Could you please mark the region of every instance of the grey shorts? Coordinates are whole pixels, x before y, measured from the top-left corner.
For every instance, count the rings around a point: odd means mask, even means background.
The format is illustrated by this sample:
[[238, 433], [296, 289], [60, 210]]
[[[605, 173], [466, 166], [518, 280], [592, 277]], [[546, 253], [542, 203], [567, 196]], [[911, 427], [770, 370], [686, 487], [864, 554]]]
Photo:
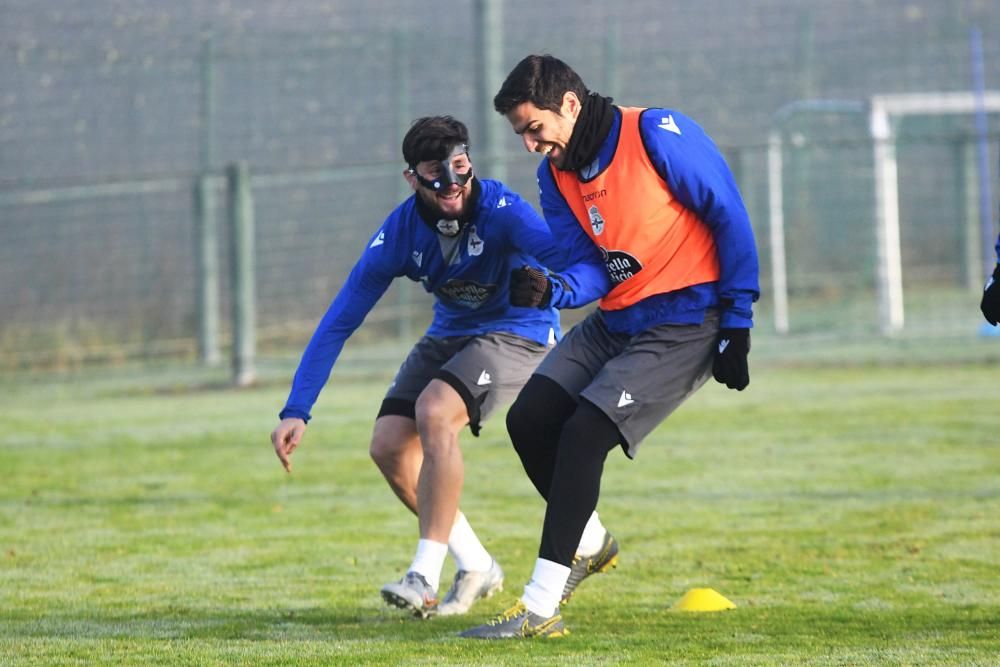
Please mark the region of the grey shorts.
[[471, 432], [478, 436], [481, 424], [497, 406], [511, 402], [551, 348], [509, 332], [493, 332], [476, 336], [438, 337], [423, 336], [412, 349], [400, 368], [384, 399], [378, 416], [392, 414], [414, 418], [416, 399], [433, 379], [440, 379], [454, 388], [466, 404]]
[[703, 324], [685, 325], [666, 324], [650, 328], [634, 336], [609, 332], [598, 309], [568, 332], [564, 338], [549, 354], [536, 372], [555, 381], [572, 396], [585, 398], [608, 416], [617, 426], [624, 440], [623, 447], [630, 458], [634, 458], [642, 440], [710, 377], [716, 338], [719, 328], [719, 313], [715, 309], [707, 311]]

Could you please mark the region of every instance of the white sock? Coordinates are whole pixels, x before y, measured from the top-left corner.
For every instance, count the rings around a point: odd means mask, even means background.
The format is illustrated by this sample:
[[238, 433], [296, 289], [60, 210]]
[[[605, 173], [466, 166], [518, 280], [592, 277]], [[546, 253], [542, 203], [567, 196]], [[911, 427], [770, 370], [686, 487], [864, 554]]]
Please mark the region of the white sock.
[[408, 571], [413, 571], [423, 575], [435, 593], [439, 587], [441, 571], [447, 554], [448, 545], [430, 540], [419, 539], [416, 554]]
[[563, 590], [570, 574], [571, 568], [548, 560], [538, 558], [531, 579], [525, 587], [521, 600], [529, 611], [537, 615], [548, 618], [558, 612], [559, 605]]
[[594, 555], [600, 550], [603, 545], [605, 535], [607, 531], [601, 522], [595, 510], [590, 517], [586, 525], [577, 550], [577, 554], [584, 557]]
[[449, 552], [455, 560], [458, 569], [467, 571], [484, 572], [490, 569], [493, 561], [492, 557], [479, 540], [464, 514], [460, 511], [450, 533], [447, 546]]

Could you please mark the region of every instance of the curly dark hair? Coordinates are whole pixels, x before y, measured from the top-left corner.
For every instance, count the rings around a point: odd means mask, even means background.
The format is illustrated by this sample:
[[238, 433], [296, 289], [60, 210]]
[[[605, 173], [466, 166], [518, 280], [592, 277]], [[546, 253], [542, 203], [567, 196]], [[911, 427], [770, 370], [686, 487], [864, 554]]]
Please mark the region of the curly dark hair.
[[449, 115], [423, 117], [415, 120], [403, 138], [402, 147], [403, 158], [411, 168], [423, 161], [438, 161], [446, 159], [456, 144], [468, 144], [468, 131], [466, 125]]
[[530, 102], [539, 109], [560, 113], [563, 99], [566, 92], [574, 92], [581, 101], [588, 95], [588, 89], [579, 75], [564, 62], [546, 53], [545, 55], [530, 55], [521, 60], [509, 74], [493, 100], [495, 110], [503, 115], [525, 102]]

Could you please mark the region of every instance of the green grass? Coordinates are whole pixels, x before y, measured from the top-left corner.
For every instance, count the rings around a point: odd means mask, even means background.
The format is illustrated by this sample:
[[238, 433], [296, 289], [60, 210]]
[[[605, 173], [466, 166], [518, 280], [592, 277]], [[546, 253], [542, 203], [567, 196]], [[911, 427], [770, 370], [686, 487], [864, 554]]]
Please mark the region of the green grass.
[[[283, 364], [256, 390], [225, 389], [222, 374], [180, 368], [0, 379], [0, 653], [0, 665], [135, 664], [259, 665], [400, 664], [578, 665], [582, 664], [845, 665], [995, 664], [1000, 648], [1000, 463], [997, 346], [979, 348], [971, 362], [899, 364], [912, 355], [896, 350], [894, 363], [810, 364], [806, 354], [780, 365], [781, 344], [763, 342], [750, 389], [738, 395], [712, 382], [647, 439], [634, 463], [615, 452], [608, 460], [599, 510], [623, 546], [618, 570], [587, 581], [563, 613], [573, 635], [557, 642], [479, 643], [458, 639], [456, 633], [491, 616], [516, 599], [533, 565], [543, 510], [495, 417], [478, 440], [463, 436], [467, 470], [463, 508], [509, 575], [505, 593], [474, 608], [470, 616], [419, 622], [381, 604], [378, 587], [401, 574], [414, 554], [417, 522], [395, 500], [367, 456], [370, 425], [395, 360], [377, 363], [358, 355], [347, 359], [322, 398], [291, 477], [282, 471], [268, 440], [294, 362]], [[735, 611], [688, 615], [668, 610], [687, 589], [713, 586], [737, 605]]]

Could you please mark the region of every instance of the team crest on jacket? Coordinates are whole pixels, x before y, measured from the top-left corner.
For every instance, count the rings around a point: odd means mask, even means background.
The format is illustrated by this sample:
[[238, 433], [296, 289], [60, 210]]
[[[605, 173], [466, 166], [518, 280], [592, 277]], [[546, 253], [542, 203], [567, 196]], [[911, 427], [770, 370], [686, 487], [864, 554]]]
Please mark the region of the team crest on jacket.
[[435, 295], [444, 300], [473, 309], [478, 308], [497, 292], [496, 284], [485, 285], [474, 281], [451, 279], [435, 291]]
[[596, 205], [592, 205], [588, 210], [589, 217], [593, 232], [595, 236], [601, 235], [603, 231], [605, 222]]
[[458, 220], [448, 220], [442, 219], [437, 221], [436, 226], [439, 232], [444, 235], [449, 237], [453, 237], [457, 235], [460, 229]]
[[482, 254], [484, 246], [484, 242], [477, 234], [476, 225], [471, 225], [469, 229], [467, 250], [469, 256], [478, 256]]
[[631, 255], [625, 252], [617, 250], [610, 250], [600, 247], [610, 277], [613, 283], [619, 284], [632, 277], [642, 270], [643, 266], [639, 260]]

